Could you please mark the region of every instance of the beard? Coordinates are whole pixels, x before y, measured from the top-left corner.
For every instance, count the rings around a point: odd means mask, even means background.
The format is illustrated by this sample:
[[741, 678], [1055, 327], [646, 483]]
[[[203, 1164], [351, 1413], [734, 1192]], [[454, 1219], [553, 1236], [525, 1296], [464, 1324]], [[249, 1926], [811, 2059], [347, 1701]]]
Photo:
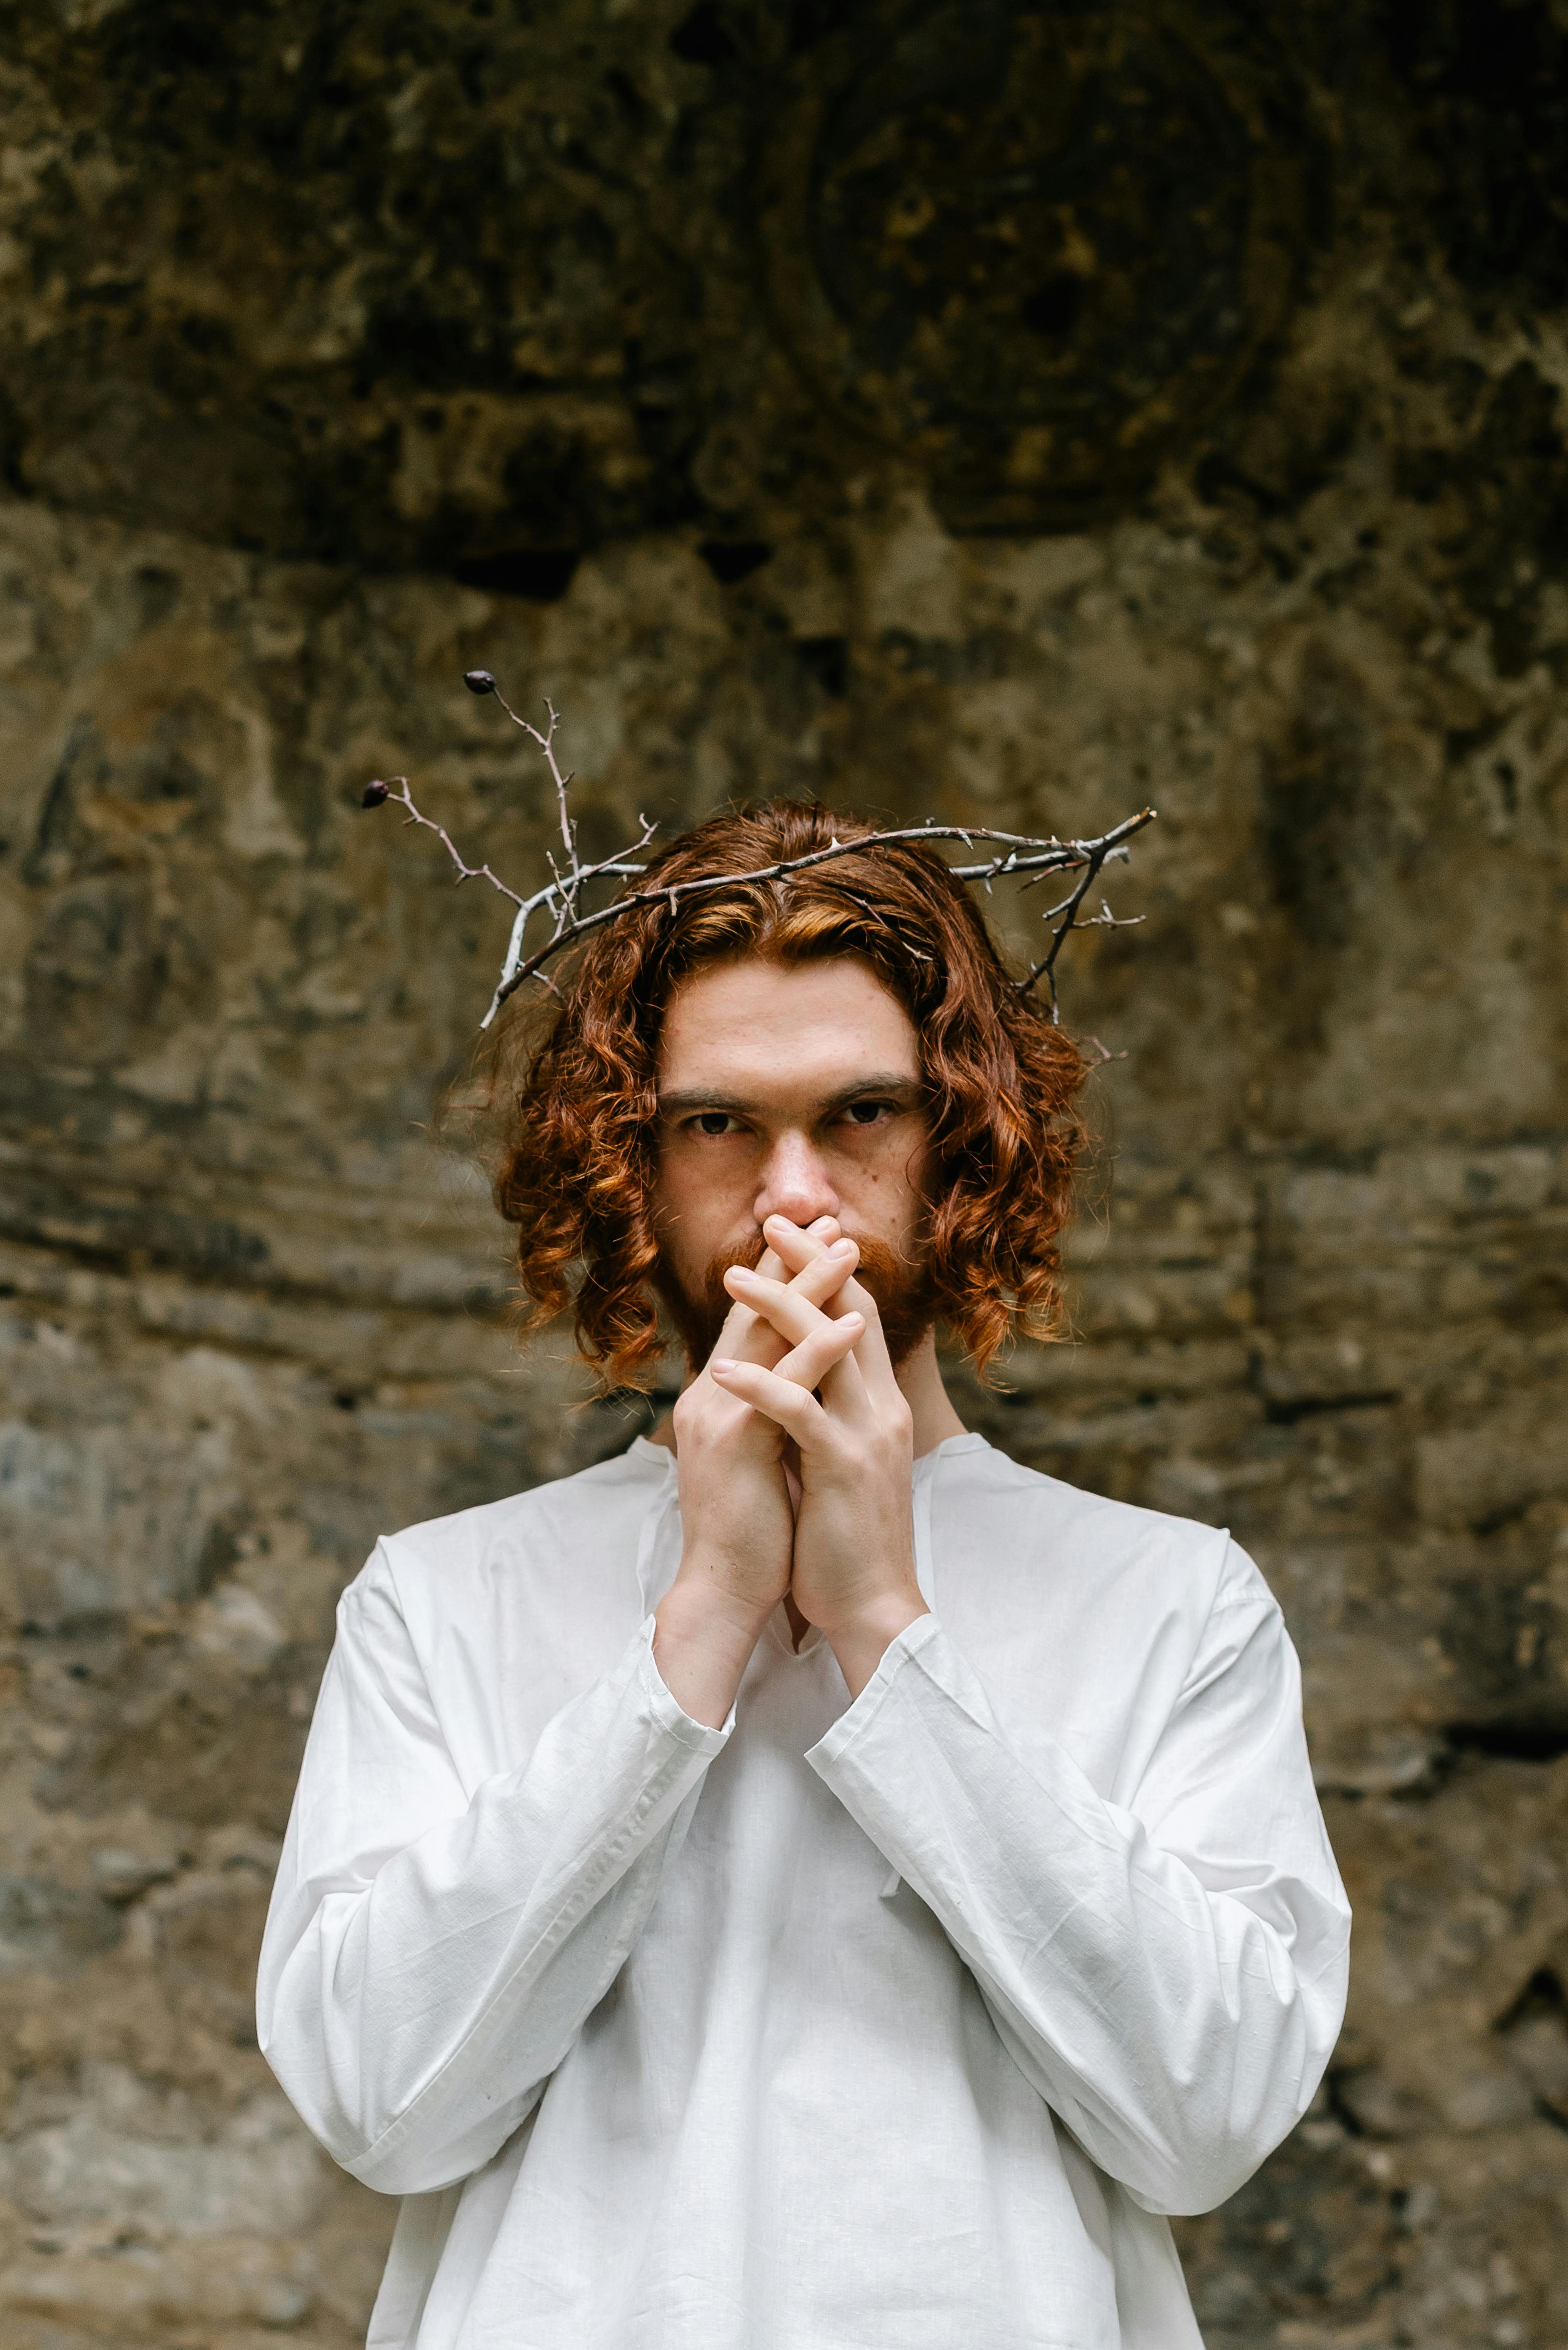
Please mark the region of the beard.
[[[891, 1363], [896, 1370], [920, 1345], [937, 1317], [924, 1256], [902, 1257], [885, 1243], [868, 1238], [857, 1241], [861, 1254], [853, 1274], [876, 1301]], [[661, 1253], [654, 1276], [655, 1287], [679, 1335], [692, 1377], [701, 1369], [716, 1347], [723, 1324], [735, 1305], [723, 1285], [723, 1276], [732, 1265], [755, 1270], [767, 1246], [759, 1231], [743, 1243], [714, 1257], [705, 1270], [700, 1293], [694, 1296], [681, 1283], [666, 1255]]]

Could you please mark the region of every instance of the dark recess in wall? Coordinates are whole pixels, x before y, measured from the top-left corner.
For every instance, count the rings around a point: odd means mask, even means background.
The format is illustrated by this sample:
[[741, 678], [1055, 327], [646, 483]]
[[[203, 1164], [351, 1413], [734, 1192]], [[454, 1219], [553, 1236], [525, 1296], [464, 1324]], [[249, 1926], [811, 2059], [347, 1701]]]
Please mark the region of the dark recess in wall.
[[843, 696], [847, 689], [849, 671], [849, 649], [847, 639], [843, 636], [826, 635], [797, 639], [795, 649], [801, 663], [827, 694], [836, 698]]
[[1484, 310], [1517, 289], [1537, 303], [1561, 304], [1568, 291], [1568, 32], [1542, 0], [1499, 5], [1499, 0], [1390, 0], [1386, 17], [1390, 55], [1401, 85], [1419, 110], [1418, 147], [1433, 173], [1428, 223], [1445, 249], [1450, 268]]
[[746, 540], [726, 541], [709, 539], [700, 543], [698, 551], [717, 581], [725, 586], [738, 584], [768, 562], [774, 550], [768, 542]]
[[580, 558], [575, 548], [522, 549], [470, 559], [453, 566], [453, 575], [461, 583], [490, 593], [514, 596], [539, 602], [556, 602], [566, 595]]
[[711, 0], [700, 0], [670, 35], [669, 47], [683, 62], [718, 68], [732, 61], [737, 54], [735, 45], [725, 28], [720, 11]]
[[1448, 1724], [1444, 1734], [1452, 1749], [1492, 1758], [1545, 1763], [1568, 1754], [1568, 1717], [1559, 1716]]

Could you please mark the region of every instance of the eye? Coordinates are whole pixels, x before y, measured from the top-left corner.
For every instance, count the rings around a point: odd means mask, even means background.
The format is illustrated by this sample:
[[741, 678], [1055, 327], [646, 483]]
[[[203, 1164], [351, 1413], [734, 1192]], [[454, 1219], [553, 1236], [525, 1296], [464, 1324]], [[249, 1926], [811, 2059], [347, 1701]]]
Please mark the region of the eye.
[[860, 1128], [869, 1128], [879, 1124], [896, 1114], [896, 1106], [887, 1102], [867, 1099], [855, 1102], [847, 1106], [844, 1115], [848, 1123]]
[[731, 1114], [712, 1110], [697, 1114], [689, 1123], [688, 1130], [707, 1137], [720, 1137], [736, 1128], [736, 1123]]

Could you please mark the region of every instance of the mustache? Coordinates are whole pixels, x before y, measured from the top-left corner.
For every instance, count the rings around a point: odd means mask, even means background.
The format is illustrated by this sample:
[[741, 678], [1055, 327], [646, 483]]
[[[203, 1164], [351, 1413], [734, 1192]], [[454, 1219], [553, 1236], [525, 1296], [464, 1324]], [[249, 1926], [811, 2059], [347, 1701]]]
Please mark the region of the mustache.
[[[850, 1233], [861, 1253], [852, 1274], [875, 1299], [891, 1359], [896, 1367], [920, 1343], [935, 1317], [924, 1259], [903, 1256], [880, 1239]], [[713, 1352], [725, 1320], [734, 1304], [724, 1286], [724, 1275], [735, 1265], [755, 1272], [768, 1246], [759, 1229], [733, 1246], [714, 1255], [704, 1269], [700, 1293], [693, 1296], [680, 1284], [671, 1266], [661, 1258], [655, 1284], [676, 1327], [694, 1373]]]

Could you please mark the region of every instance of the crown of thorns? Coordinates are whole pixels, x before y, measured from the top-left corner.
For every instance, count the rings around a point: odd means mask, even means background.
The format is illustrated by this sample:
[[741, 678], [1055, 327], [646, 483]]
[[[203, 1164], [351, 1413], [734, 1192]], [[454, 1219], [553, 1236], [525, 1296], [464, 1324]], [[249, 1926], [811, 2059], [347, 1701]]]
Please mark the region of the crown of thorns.
[[[499, 982], [480, 1026], [488, 1028], [504, 1003], [531, 978], [554, 992], [545, 965], [584, 936], [638, 910], [665, 905], [673, 919], [682, 899], [716, 890], [772, 882], [846, 857], [880, 848], [947, 841], [992, 844], [998, 853], [979, 863], [950, 866], [953, 879], [991, 887], [998, 879], [1016, 879], [1027, 889], [1054, 873], [1075, 876], [1068, 894], [1042, 912], [1050, 944], [1013, 986], [1023, 996], [1044, 984], [1053, 1023], [1059, 1020], [1056, 967], [1062, 947], [1074, 930], [1133, 926], [1142, 916], [1116, 918], [1102, 897], [1097, 913], [1082, 910], [1105, 865], [1128, 857], [1130, 839], [1155, 818], [1156, 810], [1147, 806], [1095, 839], [1031, 838], [981, 827], [938, 824], [929, 819], [916, 827], [872, 831], [751, 870], [708, 875], [622, 893], [592, 910], [583, 902], [589, 885], [603, 880], [635, 881], [649, 869], [639, 859], [656, 837], [657, 825], [639, 815], [640, 836], [626, 848], [597, 863], [582, 863], [567, 798], [573, 775], [560, 771], [556, 748], [559, 715], [547, 699], [543, 731], [511, 708], [488, 670], [465, 671], [463, 682], [475, 696], [494, 697], [512, 723], [533, 740], [545, 762], [556, 791], [562, 851], [545, 853], [551, 879], [530, 895], [521, 895], [485, 864], [472, 866], [463, 858], [446, 830], [417, 807], [406, 776], [373, 780], [363, 789], [362, 805], [369, 809], [394, 800], [406, 809], [405, 821], [435, 833], [452, 858], [457, 884], [482, 878], [516, 908]], [[548, 926], [548, 935], [530, 950], [527, 932], [536, 915]]]

